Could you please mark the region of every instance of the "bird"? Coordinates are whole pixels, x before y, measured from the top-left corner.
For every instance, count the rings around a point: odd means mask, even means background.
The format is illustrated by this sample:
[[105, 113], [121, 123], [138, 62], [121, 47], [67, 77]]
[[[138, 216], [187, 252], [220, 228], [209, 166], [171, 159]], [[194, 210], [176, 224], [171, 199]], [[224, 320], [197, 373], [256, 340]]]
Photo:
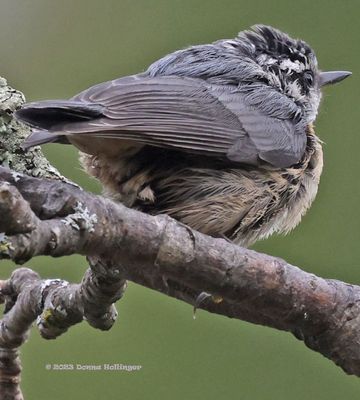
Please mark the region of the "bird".
[[150, 65], [146, 71], [95, 85], [67, 100], [49, 100], [27, 103], [16, 111], [16, 118], [34, 129], [22, 145], [24, 149], [47, 143], [72, 144], [80, 150], [80, 162], [87, 173], [101, 182], [104, 195], [127, 206], [152, 215], [166, 214], [193, 229], [214, 237], [225, 238], [239, 245], [247, 247], [275, 233], [287, 233], [297, 226], [315, 198], [323, 166], [322, 142], [315, 133], [314, 126], [324, 85], [337, 83], [352, 74], [347, 71], [322, 72], [319, 68], [315, 53], [307, 43], [270, 26], [254, 25], [250, 29], [242, 31], [233, 39], [222, 39], [209, 44], [195, 45], [169, 54]]

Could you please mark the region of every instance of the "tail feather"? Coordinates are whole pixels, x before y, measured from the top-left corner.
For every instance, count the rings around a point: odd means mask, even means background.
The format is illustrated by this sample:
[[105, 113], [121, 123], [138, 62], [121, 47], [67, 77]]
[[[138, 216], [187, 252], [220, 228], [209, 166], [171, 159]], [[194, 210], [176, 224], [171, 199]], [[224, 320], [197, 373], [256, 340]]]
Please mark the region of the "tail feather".
[[77, 101], [67, 100], [51, 100], [47, 101], [43, 101], [30, 103], [25, 104], [22, 108], [16, 111], [15, 117], [26, 124], [41, 130], [53, 130], [60, 124], [75, 122], [79, 122], [98, 118], [102, 116], [103, 106], [97, 104], [85, 103]]
[[66, 136], [60, 135], [55, 134], [45, 130], [34, 130], [26, 139], [21, 145], [21, 146], [23, 150], [27, 150], [32, 147], [47, 143], [58, 143], [69, 144], [68, 140], [67, 140]]

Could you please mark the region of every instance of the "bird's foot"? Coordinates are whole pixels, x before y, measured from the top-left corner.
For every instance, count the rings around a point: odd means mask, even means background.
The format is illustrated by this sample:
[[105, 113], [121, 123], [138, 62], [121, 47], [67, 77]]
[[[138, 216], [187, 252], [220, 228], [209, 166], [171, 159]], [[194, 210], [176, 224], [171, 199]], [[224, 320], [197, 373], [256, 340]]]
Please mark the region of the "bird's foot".
[[193, 319], [196, 319], [196, 312], [199, 307], [203, 302], [209, 298], [216, 304], [222, 303], [223, 299], [221, 296], [213, 295], [209, 293], [205, 292], [201, 292], [197, 297], [194, 304], [193, 311]]

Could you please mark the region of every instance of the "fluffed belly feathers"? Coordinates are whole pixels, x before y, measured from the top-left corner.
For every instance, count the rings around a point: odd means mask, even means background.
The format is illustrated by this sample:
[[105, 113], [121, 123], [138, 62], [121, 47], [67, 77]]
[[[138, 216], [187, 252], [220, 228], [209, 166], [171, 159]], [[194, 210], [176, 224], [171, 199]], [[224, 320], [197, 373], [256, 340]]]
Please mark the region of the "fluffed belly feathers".
[[215, 237], [226, 237], [240, 245], [247, 246], [274, 233], [287, 233], [295, 227], [310, 206], [316, 195], [323, 164], [322, 149], [319, 140], [312, 131], [308, 133], [306, 150], [301, 162], [289, 168], [278, 169], [265, 165], [259, 168], [242, 165], [233, 165], [223, 161], [195, 155], [190, 155], [148, 146], [124, 146], [124, 152], [114, 157], [81, 153], [80, 160], [86, 172], [99, 180], [103, 186], [106, 195], [128, 206], [154, 215], [165, 213], [196, 230]]

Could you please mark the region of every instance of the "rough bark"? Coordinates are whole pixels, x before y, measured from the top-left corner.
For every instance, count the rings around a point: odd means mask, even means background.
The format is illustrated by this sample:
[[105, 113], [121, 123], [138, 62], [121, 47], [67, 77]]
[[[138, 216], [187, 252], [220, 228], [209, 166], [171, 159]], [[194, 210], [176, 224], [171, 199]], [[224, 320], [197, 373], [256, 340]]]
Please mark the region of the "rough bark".
[[[153, 217], [125, 207], [108, 199], [88, 193], [68, 182], [55, 170], [49, 168], [38, 149], [34, 153], [42, 160], [41, 179], [26, 175], [31, 169], [21, 161], [5, 163], [5, 167], [0, 167], [0, 235], [0, 259], [9, 258], [20, 264], [37, 255], [48, 255], [56, 257], [72, 254], [82, 254], [88, 257], [90, 267], [80, 284], [72, 284], [59, 280], [43, 280], [34, 272], [25, 268], [16, 269], [8, 280], [0, 282], [1, 296], [6, 305], [6, 312], [0, 324], [0, 393], [9, 393], [7, 399], [21, 399], [19, 385], [20, 367], [17, 348], [26, 340], [31, 323], [36, 320], [43, 338], [55, 338], [66, 331], [70, 326], [85, 319], [95, 328], [109, 329], [115, 321], [116, 313], [113, 303], [121, 297], [129, 280], [198, 306], [208, 311], [291, 332], [310, 348], [326, 356], [350, 374], [360, 375], [360, 287], [310, 274], [277, 258], [239, 247], [225, 240], [212, 238], [192, 230], [165, 215]], [[8, 101], [5, 109], [0, 85], [0, 119], [8, 132], [10, 126], [13, 134], [24, 131], [11, 118], [11, 113], [20, 103]], [[211, 294], [202, 303], [196, 304], [200, 294], [205, 292]], [[17, 144], [14, 151], [21, 159], [21, 150]]]

